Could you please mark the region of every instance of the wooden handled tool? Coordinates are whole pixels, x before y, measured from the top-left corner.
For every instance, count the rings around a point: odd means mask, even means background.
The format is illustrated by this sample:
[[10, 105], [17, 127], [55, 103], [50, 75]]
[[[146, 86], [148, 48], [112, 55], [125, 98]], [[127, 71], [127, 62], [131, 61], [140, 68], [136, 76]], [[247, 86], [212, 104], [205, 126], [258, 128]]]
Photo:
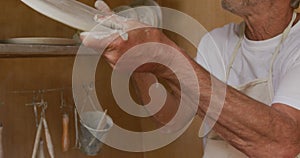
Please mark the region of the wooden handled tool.
[[54, 149], [53, 144], [52, 142], [50, 133], [48, 127], [47, 122], [45, 118], [42, 119], [43, 122], [45, 134], [47, 146], [49, 154], [51, 158], [54, 158]]
[[43, 116], [40, 120], [37, 130], [36, 137], [35, 138], [34, 147], [32, 155], [32, 158], [36, 158], [37, 152], [39, 146], [39, 142], [41, 135], [42, 128], [43, 122]]
[[63, 127], [62, 142], [62, 151], [65, 152], [69, 150], [70, 143], [69, 132], [69, 118], [68, 114], [63, 114], [62, 123]]
[[73, 108], [69, 106], [67, 106], [64, 96], [64, 91], [61, 91], [61, 105], [60, 107], [63, 113], [62, 118], [62, 131], [63, 129], [62, 138], [62, 151], [65, 152], [69, 150], [70, 143], [69, 132], [69, 116], [67, 112], [65, 111], [69, 111]]
[[45, 158], [44, 150], [43, 145], [44, 143], [42, 139], [40, 139], [39, 145], [37, 158]]
[[2, 141], [2, 136], [3, 126], [1, 122], [0, 124], [0, 158], [4, 158], [3, 150]]
[[79, 143], [79, 139], [78, 124], [78, 116], [76, 107], [74, 107], [74, 119], [75, 123], [74, 121], [75, 127], [75, 148], [80, 148]]

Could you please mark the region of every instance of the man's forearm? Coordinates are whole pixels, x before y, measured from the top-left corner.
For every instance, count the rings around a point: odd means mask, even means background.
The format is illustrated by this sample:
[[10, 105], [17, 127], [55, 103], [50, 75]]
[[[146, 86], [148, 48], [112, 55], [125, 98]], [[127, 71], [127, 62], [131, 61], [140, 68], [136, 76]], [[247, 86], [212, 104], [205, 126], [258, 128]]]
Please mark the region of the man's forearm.
[[[248, 97], [228, 85], [226, 92], [225, 101], [220, 115], [214, 127], [215, 131], [234, 146], [248, 155], [252, 157], [276, 157], [292, 157], [299, 153], [300, 145], [299, 147], [300, 136], [299, 131], [300, 133], [299, 125], [290, 117], [284, 113]], [[190, 63], [193, 65], [194, 69], [189, 71], [195, 71], [198, 77], [198, 80], [200, 87], [201, 94], [198, 114], [202, 117], [206, 115], [215, 119], [215, 113], [207, 113], [209, 102], [210, 102], [211, 94], [218, 93], [218, 89], [211, 91], [211, 78], [210, 74], [191, 59], [189, 59]], [[179, 84], [175, 85], [173, 81], [176, 77], [171, 70], [165, 69], [163, 73], [158, 73], [158, 76], [169, 82], [171, 88], [175, 89], [179, 89]], [[181, 85], [192, 88], [193, 84], [186, 80]], [[220, 81], [214, 79], [216, 87], [225, 85]]]
[[[252, 157], [291, 157], [299, 153], [299, 144], [296, 144], [299, 139], [299, 130], [296, 123], [291, 118], [277, 110], [252, 99], [242, 94], [228, 86], [224, 107], [215, 127], [217, 132], [234, 146], [248, 155]], [[199, 107], [202, 110], [206, 110], [207, 106], [203, 105]]]
[[[157, 79], [153, 74], [149, 73], [134, 73], [132, 77], [133, 85], [140, 103], [144, 105], [147, 105], [151, 100], [149, 93], [150, 86], [151, 86], [158, 83]], [[161, 109], [156, 113], [152, 116], [155, 120], [157, 122], [162, 125], [164, 125], [168, 123], [174, 116], [178, 108], [180, 97], [175, 97], [171, 92], [167, 91], [167, 94], [165, 103]], [[153, 109], [146, 109], [150, 112], [153, 112]], [[157, 107], [152, 107], [155, 108]]]

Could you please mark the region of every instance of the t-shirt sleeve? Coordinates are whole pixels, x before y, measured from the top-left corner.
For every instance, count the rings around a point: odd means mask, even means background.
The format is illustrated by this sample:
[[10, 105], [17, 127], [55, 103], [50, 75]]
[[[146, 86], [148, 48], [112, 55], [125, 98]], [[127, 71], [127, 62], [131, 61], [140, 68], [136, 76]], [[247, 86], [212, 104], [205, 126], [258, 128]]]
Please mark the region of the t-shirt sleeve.
[[198, 47], [197, 54], [195, 58], [195, 61], [200, 65], [214, 76], [220, 80], [225, 81], [225, 76], [226, 74], [224, 61], [223, 56], [221, 53], [220, 49], [217, 45], [215, 40], [214, 39], [211, 35], [211, 33], [207, 33], [201, 40], [201, 41]]
[[205, 52], [207, 52], [207, 47], [205, 46], [209, 43], [208, 39], [209, 33], [205, 34], [207, 35], [204, 35], [200, 42], [197, 50], [197, 54], [195, 58], [194, 59], [198, 64], [208, 71], [209, 71], [208, 66], [208, 64], [206, 60], [205, 61], [206, 57]]
[[299, 63], [298, 63], [287, 71], [287, 72], [282, 78], [279, 82], [279, 85], [274, 97], [273, 102], [274, 103], [280, 103], [288, 105], [299, 110], [300, 110], [300, 60]]

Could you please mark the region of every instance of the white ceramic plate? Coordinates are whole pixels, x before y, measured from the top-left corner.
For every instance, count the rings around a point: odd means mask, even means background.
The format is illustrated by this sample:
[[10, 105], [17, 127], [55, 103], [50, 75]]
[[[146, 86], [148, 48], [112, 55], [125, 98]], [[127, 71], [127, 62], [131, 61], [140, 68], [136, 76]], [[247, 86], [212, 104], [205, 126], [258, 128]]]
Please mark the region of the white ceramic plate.
[[76, 45], [80, 44], [80, 43], [72, 39], [64, 38], [60, 38], [36, 37], [27, 37], [23, 38], [13, 38], [5, 40], [1, 40], [0, 42], [2, 43], [15, 44], [31, 44], [48, 45]]
[[[20, 0], [24, 3], [38, 12], [55, 20], [74, 28], [84, 31], [89, 31], [98, 24], [98, 23], [94, 21], [94, 16], [97, 14], [103, 14], [101, 11], [79, 2], [75, 0]], [[103, 31], [108, 30], [106, 31], [111, 30], [108, 28], [103, 26]]]

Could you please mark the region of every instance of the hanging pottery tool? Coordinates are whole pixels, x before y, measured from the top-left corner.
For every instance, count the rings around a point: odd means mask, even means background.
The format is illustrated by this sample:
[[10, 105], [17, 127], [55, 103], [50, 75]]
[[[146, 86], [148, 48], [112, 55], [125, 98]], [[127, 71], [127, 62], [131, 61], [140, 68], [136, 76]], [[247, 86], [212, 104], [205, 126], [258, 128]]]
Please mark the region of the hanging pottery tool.
[[0, 123], [0, 158], [4, 158], [3, 150], [2, 139], [2, 135], [3, 127], [2, 123]]
[[[43, 150], [43, 142], [41, 142], [41, 133], [43, 126], [44, 128], [44, 129], [46, 141], [48, 151], [51, 158], [54, 158], [54, 150], [52, 142], [50, 133], [46, 119], [45, 113], [48, 105], [47, 106], [47, 102], [44, 101], [42, 92], [40, 95], [41, 101], [39, 102], [35, 102], [35, 100], [30, 104], [26, 104], [26, 106], [33, 106], [34, 108], [34, 113], [36, 118], [37, 118], [38, 114], [37, 113], [38, 109], [36, 108], [40, 107], [42, 108], [40, 116], [40, 120], [38, 124], [37, 129], [34, 145], [33, 151], [32, 154], [32, 158], [36, 158], [38, 156], [42, 156], [44, 152], [42, 151], [41, 150]], [[35, 118], [36, 122], [39, 120]], [[38, 150], [40, 147], [40, 151], [38, 151]], [[34, 98], [36, 99], [35, 96]]]
[[43, 106], [41, 117], [42, 116], [41, 122], [42, 120], [44, 128], [44, 129], [46, 140], [46, 142], [49, 154], [51, 158], [54, 158], [54, 149], [53, 144], [51, 138], [50, 132], [48, 128], [48, 124], [47, 124], [45, 112], [47, 107], [47, 102], [44, 102], [43, 98], [41, 102]]
[[42, 143], [43, 144], [41, 137], [42, 125], [42, 116], [39, 123], [38, 118], [38, 107], [41, 106], [41, 103], [36, 102], [36, 100], [38, 97], [35, 92], [34, 94], [32, 103], [28, 104], [24, 104], [27, 106], [33, 106], [34, 114], [35, 118], [35, 122], [37, 130], [35, 139], [34, 146], [32, 154], [32, 158], [41, 157], [43, 152], [44, 152], [43, 149]]
[[63, 113], [62, 120], [62, 127], [63, 131], [62, 136], [62, 151], [65, 152], [69, 150], [70, 143], [69, 132], [69, 116], [67, 112], [68, 111], [67, 107], [68, 108], [65, 101], [64, 96], [64, 94], [62, 90], [61, 93], [61, 105], [60, 109], [61, 108]]
[[79, 138], [78, 125], [78, 115], [77, 110], [75, 105], [74, 108], [74, 116], [75, 130], [75, 143], [74, 148], [80, 148]]
[[33, 110], [35, 119], [36, 128], [38, 128], [39, 121], [38, 120], [38, 107], [41, 106], [40, 103], [37, 102], [38, 97], [36, 93], [34, 91], [33, 99], [32, 103], [26, 104], [24, 105], [27, 106], [33, 106]]
[[35, 104], [36, 102], [37, 96], [38, 95], [34, 94], [33, 99], [33, 104], [32, 102], [34, 112], [36, 127], [37, 129], [38, 127], [38, 111], [37, 106], [39, 105]]
[[63, 119], [62, 123], [63, 127], [62, 142], [62, 151], [65, 152], [69, 150], [70, 141], [69, 136], [69, 118], [68, 114], [63, 114]]
[[40, 139], [38, 151], [37, 158], [45, 158], [44, 149], [43, 147], [44, 143], [42, 139]]
[[54, 149], [53, 144], [52, 142], [50, 133], [48, 127], [46, 119], [44, 117], [43, 122], [44, 128], [46, 140], [48, 151], [51, 158], [54, 158]]
[[44, 119], [41, 117], [37, 130], [35, 139], [34, 146], [32, 154], [32, 158], [36, 158], [37, 153], [39, 145], [39, 141], [41, 137], [41, 134], [43, 122], [42, 120]]

